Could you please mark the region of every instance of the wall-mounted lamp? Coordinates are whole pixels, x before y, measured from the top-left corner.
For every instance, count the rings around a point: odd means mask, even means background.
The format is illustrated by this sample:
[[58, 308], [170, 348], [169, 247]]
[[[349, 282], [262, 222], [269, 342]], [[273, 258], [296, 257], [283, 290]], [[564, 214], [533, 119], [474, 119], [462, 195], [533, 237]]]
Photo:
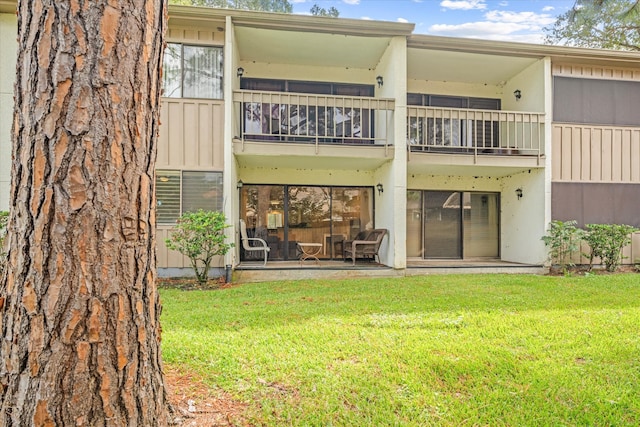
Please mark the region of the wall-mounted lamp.
[[242, 188], [244, 184], [242, 180], [239, 180], [237, 183], [237, 188], [240, 189]]
[[380, 183], [379, 182], [376, 186], [378, 193], [380, 196], [383, 193], [384, 189], [383, 190], [383, 185]]
[[376, 77], [376, 80], [379, 88], [383, 86], [384, 82], [383, 81], [383, 77], [379, 75], [379, 76]]
[[514, 91], [514, 95], [516, 99], [516, 101], [519, 101], [521, 99], [522, 95], [522, 94], [521, 90], [517, 89]]
[[518, 201], [519, 200], [523, 197], [523, 190], [520, 188], [519, 188], [515, 190]]
[[244, 68], [240, 67], [238, 68], [237, 69], [237, 77], [239, 78], [243, 77], [244, 71], [245, 71]]
[[167, 182], [169, 181], [169, 177], [165, 176], [161, 176], [157, 179], [161, 182]]

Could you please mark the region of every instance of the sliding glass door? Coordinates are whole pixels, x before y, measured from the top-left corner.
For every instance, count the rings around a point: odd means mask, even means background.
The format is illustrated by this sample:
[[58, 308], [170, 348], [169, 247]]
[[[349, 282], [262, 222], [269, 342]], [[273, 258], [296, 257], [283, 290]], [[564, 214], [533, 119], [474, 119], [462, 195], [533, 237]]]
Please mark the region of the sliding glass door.
[[443, 191], [425, 191], [409, 190], [407, 194], [407, 256], [428, 259], [499, 258], [499, 194], [493, 193]]
[[[241, 218], [245, 220], [249, 237], [258, 237], [266, 241], [270, 248], [269, 260], [297, 260], [299, 255], [297, 243], [314, 243], [323, 245], [318, 256], [325, 259], [341, 259], [343, 255], [343, 242], [352, 239], [359, 232], [367, 228], [373, 228], [373, 189], [368, 187], [299, 186], [289, 185], [243, 185], [240, 194]], [[241, 251], [241, 261], [250, 261], [255, 251]]]

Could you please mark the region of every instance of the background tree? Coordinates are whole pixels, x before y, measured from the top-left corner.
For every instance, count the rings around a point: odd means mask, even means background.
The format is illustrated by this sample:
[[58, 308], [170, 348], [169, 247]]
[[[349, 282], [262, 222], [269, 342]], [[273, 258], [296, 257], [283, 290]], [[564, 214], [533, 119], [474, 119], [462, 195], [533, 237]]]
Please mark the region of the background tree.
[[319, 6], [318, 4], [314, 4], [310, 10], [310, 13], [314, 16], [319, 16], [332, 17], [337, 18], [340, 14], [339, 10], [334, 7], [333, 6], [327, 9], [324, 8]]
[[14, 116], [8, 266], [0, 281], [1, 334], [0, 355], [0, 425], [41, 426], [146, 426], [167, 425], [168, 414], [160, 351], [159, 298], [156, 290], [154, 173], [159, 119], [160, 76], [166, 17], [166, 0], [52, 0], [30, 1], [18, 1], [18, 50]]
[[169, 0], [170, 4], [201, 6], [223, 8], [228, 8], [275, 12], [286, 13], [292, 13], [293, 9], [291, 3], [287, 0]]
[[632, 50], [640, 50], [640, 0], [576, 0], [573, 8], [558, 17], [556, 22], [550, 27], [544, 29], [546, 33], [545, 43], [549, 44], [568, 45], [581, 47]]

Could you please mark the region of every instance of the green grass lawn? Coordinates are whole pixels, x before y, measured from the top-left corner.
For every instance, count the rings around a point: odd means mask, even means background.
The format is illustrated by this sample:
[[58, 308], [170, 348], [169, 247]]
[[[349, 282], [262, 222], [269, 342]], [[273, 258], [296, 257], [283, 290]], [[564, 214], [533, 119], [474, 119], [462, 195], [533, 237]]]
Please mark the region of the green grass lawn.
[[222, 389], [250, 405], [246, 417], [252, 424], [274, 426], [454, 426], [477, 425], [504, 426], [640, 426], [640, 275], [634, 274], [563, 277], [508, 275], [469, 275], [333, 281], [312, 280], [250, 284], [216, 291], [161, 290], [164, 363], [200, 373], [211, 387]]

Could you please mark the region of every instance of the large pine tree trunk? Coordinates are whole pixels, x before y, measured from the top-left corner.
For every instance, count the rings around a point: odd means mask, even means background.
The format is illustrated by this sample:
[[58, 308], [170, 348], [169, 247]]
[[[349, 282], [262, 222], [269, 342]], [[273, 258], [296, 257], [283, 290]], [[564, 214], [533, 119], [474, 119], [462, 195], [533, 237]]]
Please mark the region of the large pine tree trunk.
[[163, 382], [160, 348], [159, 302], [155, 282], [155, 218], [154, 171], [159, 114], [160, 74], [166, 19], [166, 0], [20, 0], [18, 7], [18, 53], [13, 142], [9, 260], [7, 271], [0, 281], [1, 328], [0, 363], [0, 425], [41, 426], [147, 426], [167, 424], [167, 397]]

